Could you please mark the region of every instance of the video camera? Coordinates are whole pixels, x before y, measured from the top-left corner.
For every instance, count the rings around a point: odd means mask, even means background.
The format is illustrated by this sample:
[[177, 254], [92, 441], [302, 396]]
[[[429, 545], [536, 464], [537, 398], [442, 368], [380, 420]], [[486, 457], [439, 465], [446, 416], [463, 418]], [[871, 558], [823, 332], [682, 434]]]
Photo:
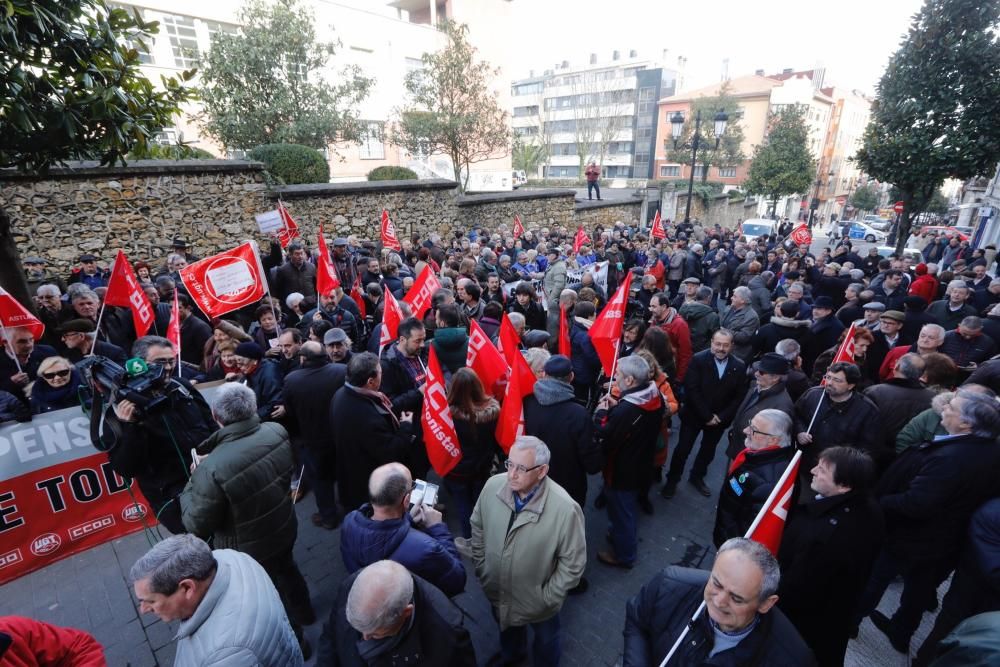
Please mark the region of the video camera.
[[93, 389], [95, 394], [110, 395], [115, 403], [124, 400], [129, 401], [135, 405], [137, 418], [142, 419], [154, 412], [169, 400], [166, 393], [156, 393], [155, 390], [165, 388], [170, 378], [163, 366], [159, 364], [148, 365], [140, 359], [131, 359], [127, 362], [128, 370], [104, 356], [93, 355], [85, 358], [77, 367], [82, 376]]

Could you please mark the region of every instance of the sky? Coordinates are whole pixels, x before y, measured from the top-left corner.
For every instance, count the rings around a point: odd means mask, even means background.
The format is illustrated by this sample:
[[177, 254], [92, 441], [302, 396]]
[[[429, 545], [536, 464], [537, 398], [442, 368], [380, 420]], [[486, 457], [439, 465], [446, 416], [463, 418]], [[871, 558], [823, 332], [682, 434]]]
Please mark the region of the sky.
[[684, 90], [709, 85], [722, 79], [723, 59], [728, 58], [729, 78], [750, 74], [760, 68], [770, 75], [786, 68], [811, 69], [820, 64], [826, 68], [826, 83], [873, 94], [884, 68], [909, 28], [911, 17], [920, 9], [923, 0], [839, 0], [824, 2], [805, 0], [724, 0], [685, 2], [654, 0], [512, 0], [514, 38], [509, 62], [503, 64], [512, 79], [525, 78], [532, 69], [538, 74], [564, 60], [580, 64], [587, 63], [590, 53], [598, 53], [598, 63], [610, 60], [612, 50], [637, 50], [640, 56], [657, 57], [667, 48], [669, 63], [676, 63], [677, 56], [685, 56]]

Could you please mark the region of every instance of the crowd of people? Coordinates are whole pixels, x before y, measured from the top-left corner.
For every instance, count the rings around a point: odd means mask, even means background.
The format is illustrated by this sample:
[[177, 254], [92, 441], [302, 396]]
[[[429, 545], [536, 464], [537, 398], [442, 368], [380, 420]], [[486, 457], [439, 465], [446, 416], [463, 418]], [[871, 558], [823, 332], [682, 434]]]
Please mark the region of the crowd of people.
[[[586, 591], [587, 541], [600, 541], [599, 566], [632, 569], [640, 558], [638, 513], [668, 512], [683, 482], [717, 508], [713, 534], [717, 554], [710, 572], [670, 565], [635, 593], [624, 611], [624, 665], [659, 665], [683, 631], [690, 634], [668, 664], [842, 665], [849, 641], [867, 617], [905, 655], [924, 614], [938, 610], [933, 630], [917, 651], [914, 664], [956, 665], [972, 643], [997, 644], [1000, 552], [1000, 278], [992, 278], [993, 249], [955, 252], [942, 262], [858, 252], [847, 239], [816, 252], [777, 235], [748, 241], [732, 230], [668, 221], [664, 240], [623, 224], [589, 230], [582, 245], [575, 229], [535, 227], [516, 239], [508, 225], [412, 237], [398, 253], [352, 236], [334, 239], [331, 258], [342, 286], [316, 293], [316, 250], [296, 239], [284, 249], [274, 239], [263, 261], [270, 288], [264, 301], [216, 320], [204, 317], [186, 292], [178, 271], [197, 259], [184, 239], [176, 239], [165, 262], [136, 262], [135, 271], [156, 313], [148, 335], [136, 337], [129, 309], [101, 305], [109, 275], [94, 255], [84, 255], [70, 276], [56, 276], [38, 256], [24, 261], [45, 334], [36, 341], [27, 329], [9, 328], [0, 360], [0, 415], [9, 421], [77, 405], [103, 409], [77, 365], [91, 354], [123, 364], [131, 356], [167, 371], [155, 391], [167, 398], [153, 415], [130, 400], [111, 400], [101, 443], [116, 473], [135, 479], [168, 536], [135, 564], [130, 575], [143, 611], [180, 622], [176, 664], [296, 665], [314, 653], [301, 629], [318, 621], [293, 553], [298, 530], [293, 502], [308, 492], [315, 495], [314, 525], [336, 532], [347, 572], [316, 650], [317, 665], [477, 664], [469, 633], [452, 598], [465, 590], [469, 566], [494, 609], [504, 664], [558, 665], [561, 654], [560, 610], [569, 597]], [[506, 452], [496, 435], [504, 398], [503, 383], [488, 387], [466, 363], [472, 320], [495, 344], [506, 317], [537, 380], [523, 404], [523, 431]], [[447, 400], [463, 455], [443, 479], [432, 475], [420, 423], [431, 347], [447, 380]], [[798, 450], [803, 455], [778, 553], [744, 537]], [[608, 374], [588, 332], [630, 272], [633, 276], [613, 374]], [[93, 652], [93, 645], [49, 625], [0, 619], [0, 631], [18, 641], [72, 641]], [[425, 316], [417, 319], [404, 299], [425, 269], [441, 281]], [[393, 341], [381, 344], [387, 292], [399, 301], [403, 316]], [[889, 616], [876, 610], [890, 582], [903, 577], [899, 607]], [[607, 536], [586, 535], [584, 511], [607, 512]], [[179, 305], [181, 354], [166, 337], [175, 292]], [[711, 485], [708, 471], [717, 458], [726, 459], [722, 486]], [[600, 492], [588, 508], [589, 476], [601, 474]], [[222, 380], [209, 402], [198, 387]], [[939, 602], [936, 589], [951, 577], [946, 596]]]

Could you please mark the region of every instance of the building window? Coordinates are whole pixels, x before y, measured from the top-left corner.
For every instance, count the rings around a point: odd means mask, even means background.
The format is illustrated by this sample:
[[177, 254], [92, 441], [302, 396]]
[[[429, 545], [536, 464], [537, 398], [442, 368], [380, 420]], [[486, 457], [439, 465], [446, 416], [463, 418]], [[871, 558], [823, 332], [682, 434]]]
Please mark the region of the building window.
[[650, 155], [648, 151], [644, 152], [639, 152], [635, 153], [634, 160], [637, 163], [649, 163]]
[[514, 131], [517, 136], [536, 136], [538, 133], [538, 126], [528, 126], [526, 127], [518, 127], [514, 128]]
[[637, 113], [641, 115], [649, 115], [655, 110], [656, 106], [656, 102], [652, 101], [644, 101], [638, 103], [637, 108]]
[[705, 169], [704, 165], [697, 165], [694, 169], [694, 178], [700, 178], [704, 177]]
[[[123, 40], [126, 45], [137, 52], [141, 64], [153, 64], [153, 59], [152, 55], [149, 51], [149, 47], [154, 42], [154, 35], [148, 35], [142, 39], [125, 37]], [[136, 7], [128, 7], [115, 3], [108, 3], [108, 9], [121, 9], [131, 16], [138, 14], [139, 18], [143, 18], [143, 9]]]
[[382, 140], [383, 126], [382, 122], [372, 121], [367, 123], [367, 128], [362, 138], [360, 148], [360, 159], [376, 159], [380, 160], [385, 158], [384, 144]]
[[231, 24], [205, 20], [205, 24], [208, 30], [209, 40], [209, 44], [211, 44], [217, 34], [221, 34], [234, 35], [238, 34], [238, 26]]
[[163, 15], [163, 21], [172, 49], [176, 67], [189, 68], [197, 66], [199, 58], [197, 36], [194, 26], [194, 19], [190, 17], [173, 15]]
[[660, 167], [660, 171], [659, 175], [661, 178], [680, 177], [680, 167], [676, 165], [665, 165]]
[[719, 167], [718, 170], [718, 176], [721, 178], [736, 178], [736, 167]]
[[537, 116], [539, 112], [539, 108], [536, 104], [536, 106], [530, 106], [514, 107], [513, 112], [513, 117], [522, 117]]
[[637, 142], [645, 140], [647, 141], [652, 139], [653, 133], [653, 128], [649, 127], [643, 128], [641, 127], [636, 130], [635, 139]]
[[546, 166], [545, 169], [545, 176], [554, 178], [571, 177], [576, 177], [579, 172], [579, 167]]
[[655, 88], [651, 87], [644, 87], [639, 90], [639, 100], [644, 101], [654, 100], [655, 96]]

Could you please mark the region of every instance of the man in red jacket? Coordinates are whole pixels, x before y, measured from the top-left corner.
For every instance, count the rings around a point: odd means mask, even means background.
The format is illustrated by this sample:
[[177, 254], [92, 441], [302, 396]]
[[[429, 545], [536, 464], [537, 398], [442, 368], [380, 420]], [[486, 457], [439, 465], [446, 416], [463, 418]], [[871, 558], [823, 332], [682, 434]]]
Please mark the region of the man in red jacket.
[[601, 171], [595, 162], [591, 162], [585, 170], [585, 174], [587, 179], [588, 191], [588, 199], [592, 199], [593, 191], [596, 190], [597, 198], [600, 202], [601, 199], [599, 181]]
[[915, 273], [917, 277], [910, 286], [908, 293], [911, 295], [919, 296], [925, 299], [928, 304], [938, 299], [939, 289], [939, 282], [936, 276], [938, 268], [936, 264], [930, 264], [920, 263], [915, 268]]
[[0, 621], [0, 664], [13, 667], [29, 667], [53, 665], [71, 665], [75, 667], [106, 667], [107, 663], [102, 646], [90, 635], [77, 629], [59, 627], [29, 618], [16, 616], [1, 616]]
[[650, 300], [651, 325], [659, 327], [668, 334], [674, 351], [677, 376], [675, 380], [679, 383], [683, 382], [693, 353], [692, 350], [690, 330], [684, 318], [669, 303], [669, 294], [665, 292], [656, 293]]

